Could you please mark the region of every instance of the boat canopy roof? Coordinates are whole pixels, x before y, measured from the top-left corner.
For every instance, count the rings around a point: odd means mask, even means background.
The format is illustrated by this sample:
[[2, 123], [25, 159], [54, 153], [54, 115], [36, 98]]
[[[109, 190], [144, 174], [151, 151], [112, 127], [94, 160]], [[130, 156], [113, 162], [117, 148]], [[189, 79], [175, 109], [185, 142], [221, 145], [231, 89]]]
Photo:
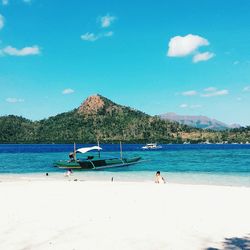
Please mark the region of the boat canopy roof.
[[98, 146], [92, 146], [94, 147], [90, 147], [80, 148], [76, 150], [76, 153], [84, 153], [94, 150], [102, 150], [102, 148]]

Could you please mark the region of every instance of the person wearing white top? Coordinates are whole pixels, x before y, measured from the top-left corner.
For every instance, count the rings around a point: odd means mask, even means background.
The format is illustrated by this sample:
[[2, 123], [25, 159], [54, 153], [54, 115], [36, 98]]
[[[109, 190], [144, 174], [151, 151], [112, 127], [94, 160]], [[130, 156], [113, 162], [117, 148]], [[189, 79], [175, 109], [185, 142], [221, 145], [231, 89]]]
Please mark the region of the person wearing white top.
[[156, 172], [155, 183], [160, 184], [165, 184], [166, 183], [165, 179], [161, 176], [160, 171], [158, 171]]

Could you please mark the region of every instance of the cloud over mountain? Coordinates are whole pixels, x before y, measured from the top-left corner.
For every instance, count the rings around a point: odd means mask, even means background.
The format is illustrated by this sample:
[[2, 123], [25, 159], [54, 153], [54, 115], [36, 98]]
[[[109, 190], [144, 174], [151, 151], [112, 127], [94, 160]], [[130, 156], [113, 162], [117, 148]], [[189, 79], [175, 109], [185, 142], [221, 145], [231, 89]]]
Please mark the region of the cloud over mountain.
[[9, 97], [10, 98], [6, 98], [6, 102], [10, 103], [14, 103], [12, 104], [16, 103], [20, 103], [24, 102], [24, 99], [19, 98]]
[[202, 97], [208, 97], [219, 96], [228, 95], [229, 93], [230, 92], [226, 89], [222, 90], [216, 90], [216, 89], [213, 91], [209, 91], [206, 93], [201, 94]]
[[67, 94], [71, 94], [75, 92], [73, 89], [69, 88], [65, 89], [62, 91], [62, 94], [67, 95]]
[[197, 91], [193, 90], [188, 91], [182, 92], [182, 95], [185, 96], [193, 96], [198, 94]]
[[246, 92], [250, 92], [250, 86], [247, 86], [243, 88], [243, 91]]

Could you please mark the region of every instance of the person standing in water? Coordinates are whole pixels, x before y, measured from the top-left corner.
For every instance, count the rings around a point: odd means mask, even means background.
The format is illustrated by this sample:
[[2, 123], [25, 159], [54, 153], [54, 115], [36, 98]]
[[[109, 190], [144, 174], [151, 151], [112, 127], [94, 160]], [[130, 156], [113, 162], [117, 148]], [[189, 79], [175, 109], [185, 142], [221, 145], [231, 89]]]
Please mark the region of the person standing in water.
[[74, 153], [72, 151], [69, 155], [69, 162], [73, 162], [75, 160]]
[[156, 174], [155, 179], [155, 183], [160, 184], [165, 184], [166, 183], [165, 179], [161, 176], [160, 171], [157, 171]]

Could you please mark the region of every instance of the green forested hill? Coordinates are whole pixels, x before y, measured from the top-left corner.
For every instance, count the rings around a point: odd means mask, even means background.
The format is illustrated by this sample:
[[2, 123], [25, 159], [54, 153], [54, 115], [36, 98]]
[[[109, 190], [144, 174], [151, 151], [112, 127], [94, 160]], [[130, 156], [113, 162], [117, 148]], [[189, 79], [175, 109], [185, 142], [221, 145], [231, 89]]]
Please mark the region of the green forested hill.
[[28, 143], [34, 140], [35, 136], [35, 131], [36, 123], [21, 117], [11, 115], [7, 116], [4, 116], [0, 117], [0, 143]]
[[8, 116], [0, 117], [0, 143], [58, 143], [85, 142], [96, 142], [97, 139], [108, 142], [113, 142], [121, 140], [129, 142], [163, 141], [167, 142], [171, 141], [176, 142], [181, 139], [178, 136], [178, 132], [187, 131], [194, 131], [196, 130], [173, 122], [163, 121], [156, 117], [152, 117], [142, 112], [123, 106], [116, 104], [100, 95], [89, 97], [80, 107], [72, 111], [63, 113], [49, 118], [34, 122], [18, 116]]
[[192, 128], [185, 125], [181, 125], [175, 122], [164, 121], [157, 117], [150, 116], [140, 111], [116, 104], [104, 97], [98, 95], [87, 98], [79, 108], [49, 118], [34, 122], [21, 117], [11, 115], [0, 117], [0, 143], [70, 143], [74, 142], [81, 143], [87, 143], [96, 142], [97, 139], [103, 142], [116, 142], [120, 140], [127, 142], [143, 142], [141, 143], [151, 142], [180, 143], [186, 141], [194, 142], [199, 142], [208, 140], [212, 142], [227, 141], [231, 142], [244, 141], [242, 142], [250, 141], [250, 130], [249, 128], [219, 132], [208, 131]]

